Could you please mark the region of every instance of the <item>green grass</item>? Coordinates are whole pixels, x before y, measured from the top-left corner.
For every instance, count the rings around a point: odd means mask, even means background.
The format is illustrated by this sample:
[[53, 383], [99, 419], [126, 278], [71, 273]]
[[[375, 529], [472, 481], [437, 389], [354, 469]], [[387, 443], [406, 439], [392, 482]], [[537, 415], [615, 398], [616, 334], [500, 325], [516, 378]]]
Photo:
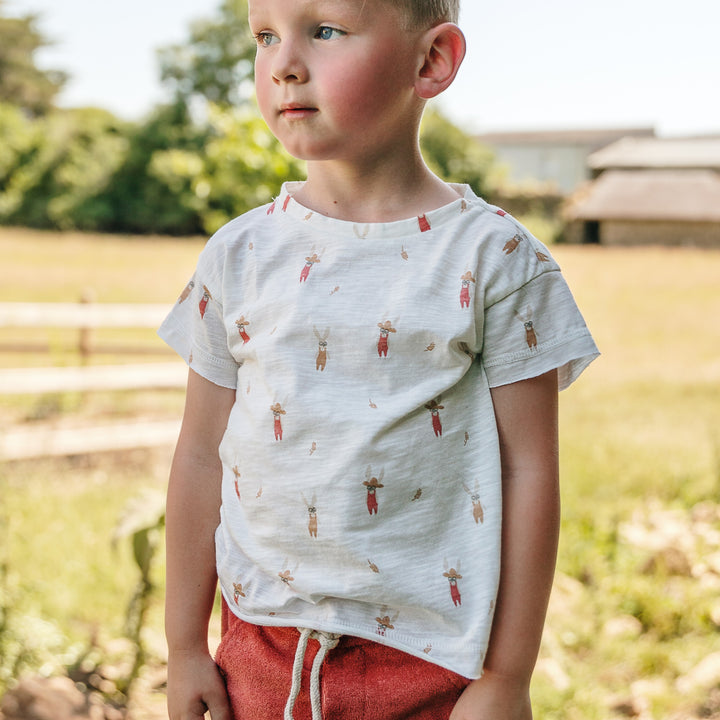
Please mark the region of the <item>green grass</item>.
[[[709, 687], [682, 694], [675, 682], [719, 646], [720, 629], [710, 617], [718, 596], [720, 576], [699, 570], [705, 556], [719, 550], [720, 514], [716, 511], [705, 540], [705, 526], [694, 518], [706, 502], [716, 510], [720, 501], [720, 330], [706, 320], [720, 312], [720, 253], [673, 249], [621, 249], [554, 247], [603, 355], [573, 387], [561, 396], [561, 456], [563, 515], [559, 568], [571, 592], [555, 591], [542, 657], [560, 664], [567, 687], [543, 671], [543, 659], [534, 681], [536, 705], [542, 718], [605, 718], [622, 716], [618, 707], [626, 700], [653, 718], [694, 717], [708, 712]], [[662, 549], [680, 544], [693, 570], [674, 575], [659, 562], [648, 564], [658, 550], [632, 542], [626, 528], [651, 528]], [[628, 615], [639, 621], [639, 634], [614, 636], [605, 629], [608, 621]], [[681, 527], [680, 541], [673, 533], [673, 522]]]
[[206, 240], [199, 238], [178, 239], [152, 236], [114, 236], [87, 234], [74, 232], [62, 233], [14, 228], [0, 228], [0, 253], [5, 271], [0, 289], [0, 301], [47, 302], [77, 302], [85, 292], [90, 292], [96, 302], [115, 302], [162, 303], [174, 300], [192, 273], [199, 252]]
[[[561, 246], [553, 247], [603, 354], [561, 399], [561, 457], [563, 517], [558, 576], [533, 692], [538, 719], [586, 720], [622, 717], [630, 706], [648, 718], [710, 717], [720, 709], [710, 686], [679, 692], [676, 682], [720, 645], [720, 570], [708, 569], [708, 559], [720, 552], [720, 391], [720, 252], [685, 249], [619, 249]], [[1, 521], [5, 523], [3, 543], [10, 568], [10, 586], [23, 612], [52, 623], [67, 646], [98, 634], [107, 639], [121, 635], [123, 616], [136, 576], [127, 546], [111, 547], [111, 535], [125, 504], [145, 488], [163, 489], [169, 461], [167, 454], [141, 453], [126, 456], [10, 464], [0, 469]], [[99, 301], [171, 303], [192, 271], [202, 241], [120, 238], [28, 232], [0, 229], [0, 245], [7, 281], [0, 289], [0, 300], [77, 300], [85, 287], [94, 287]], [[174, 415], [181, 411], [181, 394], [106, 393], [97, 395], [0, 399], [0, 410], [18, 420], [94, 418], [132, 413]], [[158, 590], [151, 614], [150, 637], [161, 646], [161, 564], [157, 569]], [[58, 335], [56, 354], [23, 358], [35, 364], [75, 362]], [[690, 570], [672, 569], [662, 551], [669, 547], [681, 550]], [[18, 366], [18, 355], [0, 353], [0, 366]], [[51, 272], [62, 257], [63, 273]]]
[[[30, 668], [54, 672], [60, 664], [71, 664], [94, 646], [109, 647], [113, 639], [123, 636], [126, 610], [139, 578], [128, 538], [114, 543], [114, 535], [122, 514], [129, 502], [151, 489], [159, 493], [163, 491], [168, 458], [157, 452], [152, 455], [145, 452], [127, 453], [114, 457], [48, 459], [0, 465], [0, 493], [3, 507], [0, 511], [1, 559], [6, 565], [7, 574], [0, 578], [0, 599], [9, 615], [6, 619], [18, 648], [8, 647], [0, 632], [0, 645], [7, 657], [0, 664], [0, 689], [10, 662], [25, 653]], [[155, 645], [159, 646], [161, 594], [159, 590], [152, 611]], [[154, 573], [158, 588], [162, 583], [162, 561]]]

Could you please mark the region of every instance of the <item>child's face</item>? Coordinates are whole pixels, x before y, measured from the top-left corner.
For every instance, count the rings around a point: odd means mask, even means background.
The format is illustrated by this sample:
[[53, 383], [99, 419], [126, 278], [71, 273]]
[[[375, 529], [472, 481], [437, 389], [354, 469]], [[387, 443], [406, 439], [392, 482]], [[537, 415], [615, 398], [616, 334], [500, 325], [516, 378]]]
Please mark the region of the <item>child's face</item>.
[[363, 162], [413, 141], [422, 104], [414, 89], [415, 76], [424, 63], [419, 31], [408, 31], [401, 11], [385, 0], [249, 0], [250, 25], [258, 43], [255, 71], [256, 90], [259, 107], [271, 130], [293, 156], [308, 160], [341, 160]]

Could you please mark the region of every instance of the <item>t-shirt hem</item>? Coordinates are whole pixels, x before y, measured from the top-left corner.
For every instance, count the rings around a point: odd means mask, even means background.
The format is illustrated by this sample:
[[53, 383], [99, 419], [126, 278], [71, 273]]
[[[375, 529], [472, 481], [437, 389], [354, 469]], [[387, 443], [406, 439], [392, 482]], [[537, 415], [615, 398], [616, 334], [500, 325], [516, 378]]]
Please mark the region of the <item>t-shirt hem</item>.
[[[468, 666], [455, 664], [434, 656], [431, 652], [427, 652], [407, 642], [402, 642], [403, 634], [394, 631], [392, 637], [379, 635], [360, 626], [352, 625], [339, 622], [318, 622], [314, 620], [308, 625], [303, 624], [303, 620], [298, 618], [292, 622], [287, 621], [280, 618], [268, 617], [259, 618], [255, 616], [245, 615], [237, 610], [232, 599], [227, 597], [223, 588], [222, 593], [226, 603], [231, 612], [243, 621], [256, 625], [271, 627], [306, 627], [310, 626], [313, 630], [356, 637], [393, 648], [458, 674], [469, 679], [476, 679], [482, 676], [482, 665], [471, 670]], [[476, 658], [475, 666], [478, 659], [484, 659], [486, 648], [476, 645], [471, 647], [465, 655]], [[454, 655], [458, 654], [457, 645], [450, 650]]]
[[206, 353], [196, 345], [187, 341], [187, 335], [183, 334], [179, 329], [170, 325], [163, 325], [157, 332], [158, 336], [179, 355], [190, 369], [216, 385], [233, 390], [237, 388], [237, 366], [232, 366]]
[[580, 375], [589, 364], [600, 354], [591, 336], [586, 328], [581, 328], [558, 339], [540, 344], [536, 349], [506, 354], [483, 363], [487, 376], [489, 387], [493, 388], [536, 377], [554, 369], [558, 370], [558, 384], [559, 390], [567, 389]]

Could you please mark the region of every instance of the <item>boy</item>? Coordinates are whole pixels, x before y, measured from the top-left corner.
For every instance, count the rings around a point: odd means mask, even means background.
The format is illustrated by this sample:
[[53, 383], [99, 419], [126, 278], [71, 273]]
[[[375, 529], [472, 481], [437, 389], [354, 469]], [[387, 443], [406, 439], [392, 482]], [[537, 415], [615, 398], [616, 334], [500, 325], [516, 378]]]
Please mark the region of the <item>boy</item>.
[[[190, 364], [185, 415], [171, 473], [167, 509], [167, 583], [168, 691], [170, 720], [199, 718], [209, 709], [213, 720], [307, 717], [490, 720], [531, 718], [529, 687], [552, 581], [558, 531], [557, 390], [570, 384], [598, 353], [554, 261], [522, 227], [464, 187], [447, 185], [428, 170], [417, 147], [423, 105], [451, 85], [465, 54], [465, 40], [457, 25], [457, 3], [416, 0], [249, 0], [249, 21], [257, 41], [256, 92], [262, 115], [288, 152], [307, 161], [307, 181], [285, 185], [276, 201], [234, 220], [214, 235], [201, 257], [195, 277], [160, 332]], [[224, 598], [224, 634], [215, 662], [207, 650], [207, 627], [218, 575]]]

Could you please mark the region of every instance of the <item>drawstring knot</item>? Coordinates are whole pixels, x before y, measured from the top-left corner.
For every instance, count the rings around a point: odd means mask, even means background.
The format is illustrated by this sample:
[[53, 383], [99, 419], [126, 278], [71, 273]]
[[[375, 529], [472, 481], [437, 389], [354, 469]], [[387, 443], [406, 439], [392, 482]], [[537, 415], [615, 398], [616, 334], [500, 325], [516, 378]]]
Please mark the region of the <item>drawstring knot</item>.
[[318, 631], [308, 628], [298, 628], [300, 635], [293, 664], [292, 679], [292, 685], [284, 713], [284, 720], [293, 720], [293, 709], [300, 690], [303, 665], [308, 642], [310, 638], [318, 640], [320, 647], [314, 659], [311, 671], [310, 682], [310, 693], [312, 716], [312, 720], [322, 720], [322, 713], [319, 680], [321, 666], [328, 651], [336, 647], [341, 636], [337, 634]]

